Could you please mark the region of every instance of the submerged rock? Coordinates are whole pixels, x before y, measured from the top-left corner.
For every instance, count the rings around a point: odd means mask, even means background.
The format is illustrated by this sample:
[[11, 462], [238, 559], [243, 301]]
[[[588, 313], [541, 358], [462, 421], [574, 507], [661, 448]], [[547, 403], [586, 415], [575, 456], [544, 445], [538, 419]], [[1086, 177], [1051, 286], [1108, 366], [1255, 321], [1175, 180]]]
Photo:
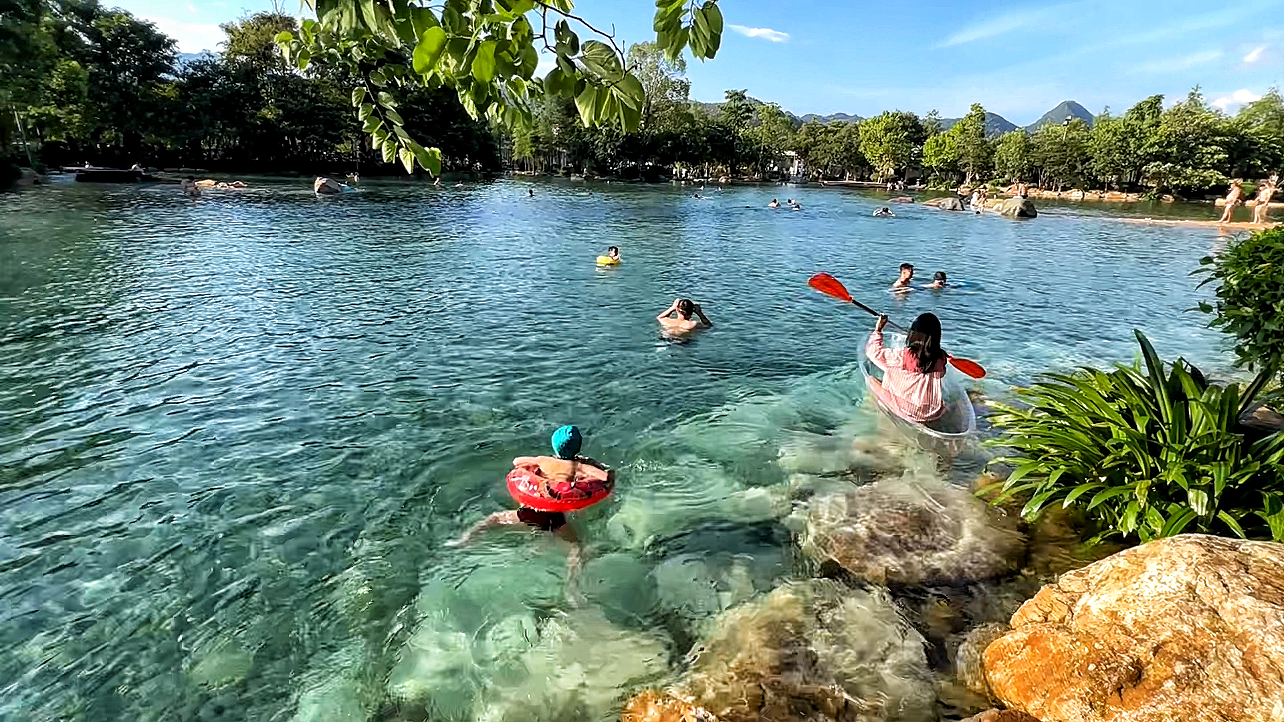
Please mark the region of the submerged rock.
[[802, 546], [805, 553], [822, 564], [835, 564], [858, 579], [883, 584], [955, 584], [1001, 576], [1019, 569], [1024, 555], [1024, 540], [1014, 519], [994, 509], [965, 490], [931, 478], [916, 479], [908, 475], [812, 499]]
[[1009, 710], [991, 709], [961, 721], [963, 722], [1039, 722], [1041, 721], [1023, 712], [1015, 710]]
[[943, 210], [958, 211], [966, 210], [962, 200], [957, 197], [946, 197], [923, 202], [922, 205], [926, 206], [935, 207]]
[[1216, 720], [1220, 722], [1280, 719], [1284, 712], [1284, 544], [1240, 541], [1202, 535], [1182, 535], [1133, 548], [1068, 574], [1024, 604], [1011, 619], [1012, 631], [990, 644], [984, 652], [985, 676], [994, 695], [1008, 706], [1027, 712], [1047, 722], [1166, 722], [1170, 720]]
[[984, 661], [984, 653], [989, 644], [1001, 637], [1009, 631], [1008, 624], [988, 623], [970, 630], [964, 637], [955, 654], [954, 666], [956, 679], [973, 693], [986, 697], [990, 697], [990, 691], [985, 678]]
[[784, 585], [766, 596], [722, 613], [712, 633], [692, 651], [692, 667], [677, 685], [664, 693], [646, 692], [626, 704], [623, 719], [641, 721], [700, 719], [696, 714], [711, 715], [722, 722], [758, 722], [762, 720], [880, 720], [909, 722], [934, 718], [934, 684], [924, 654], [922, 637], [900, 617], [885, 591], [856, 591], [832, 580], [812, 580]]
[[1035, 218], [1038, 214], [1033, 202], [1027, 198], [1014, 197], [1004, 200], [998, 209], [998, 213], [1011, 218]]

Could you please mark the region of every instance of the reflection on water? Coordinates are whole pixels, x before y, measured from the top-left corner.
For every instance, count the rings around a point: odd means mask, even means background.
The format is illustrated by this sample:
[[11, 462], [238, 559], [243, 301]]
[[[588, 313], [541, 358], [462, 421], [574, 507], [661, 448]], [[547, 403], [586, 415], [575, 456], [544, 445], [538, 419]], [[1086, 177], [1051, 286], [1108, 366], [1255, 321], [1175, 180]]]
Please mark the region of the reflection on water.
[[[0, 717], [23, 719], [376, 719], [594, 720], [615, 717], [627, 692], [674, 683], [698, 685], [739, 655], [728, 623], [794, 605], [838, 685], [859, 700], [900, 699], [904, 719], [920, 719], [926, 670], [943, 673], [967, 625], [999, 618], [1021, 594], [986, 581], [938, 591], [896, 589], [898, 614], [880, 587], [843, 590], [806, 579], [820, 566], [795, 543], [855, 485], [969, 483], [980, 457], [945, 467], [913, 448], [867, 405], [856, 361], [872, 319], [806, 288], [812, 272], [834, 272], [858, 298], [903, 320], [928, 309], [942, 317], [950, 351], [983, 362], [991, 376], [976, 388], [992, 396], [1046, 368], [1132, 359], [1131, 327], [1143, 327], [1160, 350], [1226, 372], [1217, 337], [1188, 312], [1199, 296], [1187, 274], [1217, 240], [1213, 230], [1136, 226], [1054, 206], [1032, 223], [907, 207], [893, 220], [869, 217], [879, 200], [839, 190], [800, 189], [805, 212], [769, 211], [772, 188], [734, 188], [697, 202], [681, 189], [542, 183], [532, 199], [521, 181], [439, 190], [408, 184], [374, 185], [361, 195], [316, 200], [304, 185], [265, 181], [246, 191], [185, 200], [172, 188], [59, 186], [0, 197], [0, 632]], [[543, 451], [551, 430], [566, 422], [586, 431], [585, 452], [619, 469], [615, 497], [572, 518], [586, 557], [577, 585], [568, 585], [566, 544], [531, 532], [496, 532], [459, 551], [442, 545], [488, 513], [511, 506], [500, 482], [513, 456]], [[699, 299], [716, 326], [680, 345], [662, 339], [653, 314], [675, 295]], [[962, 288], [894, 297], [885, 290], [902, 260], [967, 282]], [[866, 676], [865, 648], [891, 653], [887, 675]], [[605, 273], [593, 262], [607, 245], [620, 245], [626, 263]], [[959, 607], [949, 623], [929, 623], [939, 603]], [[691, 654], [702, 643], [723, 650], [712, 658]]]

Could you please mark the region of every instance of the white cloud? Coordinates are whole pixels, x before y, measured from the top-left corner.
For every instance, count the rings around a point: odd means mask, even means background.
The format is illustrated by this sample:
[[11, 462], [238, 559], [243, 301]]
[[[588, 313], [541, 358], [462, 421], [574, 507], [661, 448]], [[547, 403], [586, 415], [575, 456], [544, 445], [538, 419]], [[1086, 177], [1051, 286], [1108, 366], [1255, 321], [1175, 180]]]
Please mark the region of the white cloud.
[[948, 47], [986, 39], [1006, 34], [1031, 25], [1040, 24], [1050, 16], [1064, 14], [1078, 3], [1068, 3], [1037, 9], [1024, 9], [1020, 11], [1000, 15], [966, 26], [941, 42], [937, 47]]
[[1261, 96], [1257, 95], [1246, 89], [1241, 89], [1236, 91], [1229, 96], [1216, 99], [1212, 103], [1214, 106], [1224, 110], [1229, 106], [1234, 105], [1241, 105], [1259, 100]]
[[1250, 64], [1258, 60], [1267, 47], [1263, 46], [1255, 49], [1243, 57], [1243, 62]]
[[1143, 64], [1135, 69], [1140, 72], [1155, 73], [1161, 73], [1185, 70], [1207, 63], [1219, 58], [1224, 54], [1219, 50], [1199, 52], [1184, 56], [1157, 59]]
[[150, 17], [140, 16], [156, 25], [159, 30], [176, 40], [180, 52], [191, 53], [197, 53], [205, 50], [216, 51], [226, 38], [224, 33], [217, 24], [209, 24], [180, 21], [164, 17]]
[[790, 36], [786, 33], [767, 28], [754, 28], [745, 26], [730, 24], [729, 27], [736, 32], [751, 38], [762, 38], [774, 42], [784, 42], [788, 40]]

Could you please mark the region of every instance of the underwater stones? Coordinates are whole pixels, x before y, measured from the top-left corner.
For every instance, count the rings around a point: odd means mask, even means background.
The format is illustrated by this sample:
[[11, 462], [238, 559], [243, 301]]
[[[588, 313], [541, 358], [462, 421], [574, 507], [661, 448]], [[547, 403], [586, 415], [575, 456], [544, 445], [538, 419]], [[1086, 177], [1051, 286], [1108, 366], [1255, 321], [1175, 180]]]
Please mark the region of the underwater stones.
[[926, 201], [921, 205], [935, 207], [943, 210], [956, 211], [960, 211], [965, 210], [964, 204], [960, 198], [953, 196]]
[[662, 694], [644, 693], [626, 705], [623, 720], [676, 722], [701, 711], [722, 722], [758, 722], [762, 720], [878, 720], [910, 722], [934, 717], [934, 684], [924, 654], [922, 637], [899, 615], [885, 592], [854, 590], [830, 579], [785, 584], [764, 596], [722, 613], [711, 631], [692, 651], [692, 666], [679, 683]]
[[1027, 198], [1013, 197], [1004, 200], [998, 209], [999, 214], [1012, 218], [1035, 218], [1038, 214], [1033, 202]]
[[1041, 721], [1023, 712], [1015, 710], [1009, 710], [991, 709], [963, 720], [962, 722], [1039, 722]]
[[1008, 624], [988, 623], [970, 630], [964, 637], [955, 654], [954, 666], [956, 679], [971, 691], [985, 697], [990, 697], [989, 688], [985, 678], [984, 661], [984, 653], [989, 644], [1001, 637], [1009, 631]]
[[1065, 575], [1024, 604], [1011, 619], [1012, 631], [990, 644], [984, 652], [985, 675], [993, 694], [1004, 703], [1048, 722], [1151, 722], [1175, 720], [1212, 720], [1227, 722], [1284, 719], [1284, 544], [1234, 540], [1202, 535], [1180, 535], [1127, 550]]
[[922, 585], [927, 584], [957, 584], [1005, 575], [1019, 569], [1024, 553], [1024, 541], [1015, 521], [966, 491], [934, 479], [917, 480], [908, 475], [904, 478], [889, 479], [811, 499], [802, 551], [825, 566], [833, 563], [857, 579], [882, 584]]
[[648, 690], [630, 700], [621, 715], [621, 722], [718, 722], [717, 718], [706, 710], [652, 690]]

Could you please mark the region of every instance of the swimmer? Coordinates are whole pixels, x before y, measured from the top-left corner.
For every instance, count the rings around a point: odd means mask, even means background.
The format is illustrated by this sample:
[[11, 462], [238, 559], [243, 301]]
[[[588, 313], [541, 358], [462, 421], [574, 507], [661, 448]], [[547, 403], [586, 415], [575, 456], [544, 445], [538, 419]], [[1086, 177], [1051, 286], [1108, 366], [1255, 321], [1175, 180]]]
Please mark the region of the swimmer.
[[777, 199], [773, 198], [773, 200], [767, 206], [772, 209], [777, 209], [781, 206]]
[[[688, 299], [679, 298], [656, 317], [666, 332], [677, 334], [685, 334], [701, 328], [709, 328], [713, 325], [703, 313], [701, 306]], [[691, 319], [693, 314], [698, 317], [699, 321]], [[677, 318], [672, 317], [676, 312]]]
[[903, 289], [910, 290], [914, 272], [914, 265], [907, 263], [902, 263], [899, 268], [899, 278], [892, 286], [892, 290]]
[[193, 198], [200, 197], [201, 193], [200, 189], [197, 185], [195, 178], [190, 175], [182, 181], [180, 186], [183, 193], [188, 196]]
[[528, 189], [528, 197], [534, 197], [534, 194], [533, 189]]
[[792, 203], [792, 210], [795, 211], [799, 211], [803, 210], [801, 205], [799, 202], [796, 202]]
[[609, 246], [605, 255], [611, 259], [617, 262], [622, 261], [620, 254], [619, 248], [615, 246]]
[[465, 187], [463, 183], [459, 182], [454, 185], [454, 188], [463, 188]]
[[[546, 489], [551, 482], [570, 482], [578, 478], [587, 478], [601, 482], [614, 483], [614, 472], [598, 461], [579, 454], [583, 438], [577, 427], [570, 425], [561, 427], [554, 432], [551, 441], [555, 456], [519, 457], [513, 459], [513, 467], [538, 466], [540, 474], [546, 481]], [[580, 553], [579, 540], [563, 512], [543, 512], [523, 506], [514, 511], [496, 512], [475, 525], [457, 540], [447, 542], [446, 546], [457, 547], [467, 545], [479, 534], [490, 529], [525, 526], [554, 534], [571, 545], [568, 561], [568, 583], [573, 599], [580, 565]]]
[[935, 290], [943, 289], [948, 286], [947, 276], [945, 272], [939, 271], [934, 273], [932, 283], [925, 285], [924, 288]]
[[895, 217], [890, 208], [885, 206], [878, 210], [873, 213], [873, 216], [878, 217]]

